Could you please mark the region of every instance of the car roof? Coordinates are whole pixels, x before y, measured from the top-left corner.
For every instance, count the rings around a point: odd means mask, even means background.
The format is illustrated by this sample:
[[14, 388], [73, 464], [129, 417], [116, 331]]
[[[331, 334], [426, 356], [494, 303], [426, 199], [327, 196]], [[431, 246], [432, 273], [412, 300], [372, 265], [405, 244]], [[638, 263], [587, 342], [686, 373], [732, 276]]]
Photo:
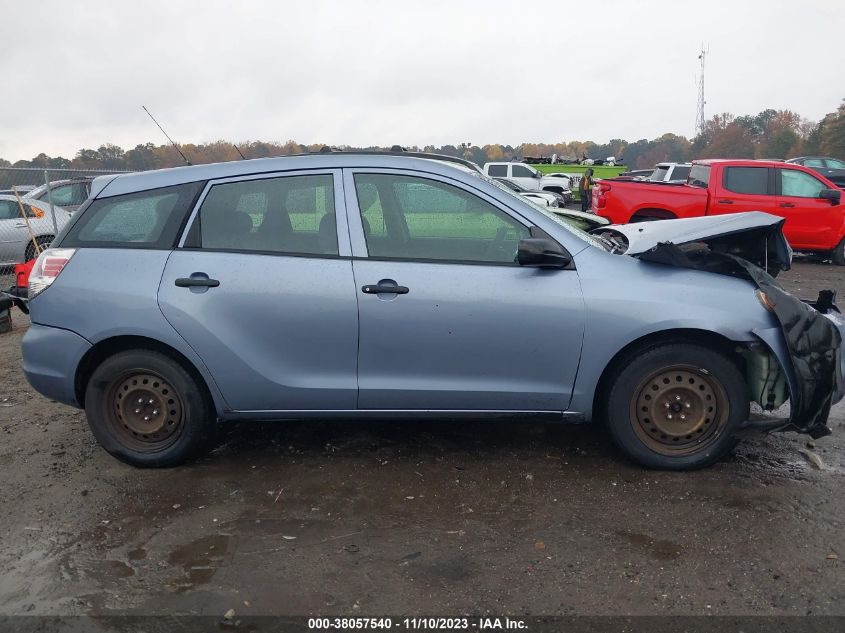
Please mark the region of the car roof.
[[288, 171], [352, 168], [389, 168], [425, 171], [441, 175], [454, 177], [456, 173], [463, 174], [480, 171], [475, 164], [455, 157], [418, 153], [358, 152], [326, 152], [320, 153], [264, 158], [179, 167], [117, 175], [106, 182], [98, 197], [106, 197], [200, 181]]
[[693, 165], [709, 165], [725, 163], [730, 163], [737, 166], [769, 166], [774, 167], [779, 166], [783, 167], [783, 162], [769, 159], [750, 159], [746, 158], [738, 159], [715, 158], [713, 159], [701, 159], [693, 161]]

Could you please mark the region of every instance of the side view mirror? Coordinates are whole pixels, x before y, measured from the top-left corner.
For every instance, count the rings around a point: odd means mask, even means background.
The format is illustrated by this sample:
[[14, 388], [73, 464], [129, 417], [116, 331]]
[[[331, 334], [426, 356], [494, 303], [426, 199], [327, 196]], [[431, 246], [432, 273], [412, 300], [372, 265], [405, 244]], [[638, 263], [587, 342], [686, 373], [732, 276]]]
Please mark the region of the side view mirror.
[[825, 199], [830, 201], [831, 205], [839, 205], [841, 198], [841, 191], [837, 189], [824, 189], [819, 192], [818, 197], [820, 199]]
[[545, 238], [526, 238], [518, 241], [517, 262], [522, 266], [529, 266], [543, 268], [564, 268], [571, 263], [572, 257], [566, 250], [553, 240]]

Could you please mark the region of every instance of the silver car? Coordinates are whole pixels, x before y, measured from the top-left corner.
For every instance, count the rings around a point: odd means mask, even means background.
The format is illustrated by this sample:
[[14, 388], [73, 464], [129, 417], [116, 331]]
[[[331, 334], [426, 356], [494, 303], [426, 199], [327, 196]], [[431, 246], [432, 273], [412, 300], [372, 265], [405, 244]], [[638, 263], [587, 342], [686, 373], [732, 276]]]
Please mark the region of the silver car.
[[[475, 169], [450, 158], [361, 152], [269, 158], [97, 178], [88, 200], [53, 246], [38, 258], [28, 282], [32, 323], [23, 340], [23, 369], [33, 387], [51, 399], [85, 409], [93, 435], [114, 457], [139, 466], [168, 466], [202, 453], [221, 426], [235, 420], [353, 418], [403, 420], [422, 417], [543, 419], [564, 422], [603, 421], [622, 453], [648, 467], [682, 470], [710, 465], [734, 447], [739, 431], [757, 427], [826, 435], [829, 406], [843, 395], [842, 335], [845, 325], [828, 294], [809, 305], [785, 293], [768, 273], [788, 268], [792, 256], [777, 216], [755, 213], [598, 228], [592, 235], [497, 185]], [[787, 417], [749, 423], [750, 404], [775, 411], [789, 398], [792, 406]]]
[[23, 201], [23, 207], [27, 218], [23, 217], [18, 201], [14, 195], [0, 195], [0, 266], [6, 267], [34, 259], [36, 251], [33, 238], [41, 250], [50, 245], [57, 233], [56, 229], [61, 230], [72, 215], [61, 207], [55, 207], [55, 227], [49, 205], [39, 201], [27, 200]]

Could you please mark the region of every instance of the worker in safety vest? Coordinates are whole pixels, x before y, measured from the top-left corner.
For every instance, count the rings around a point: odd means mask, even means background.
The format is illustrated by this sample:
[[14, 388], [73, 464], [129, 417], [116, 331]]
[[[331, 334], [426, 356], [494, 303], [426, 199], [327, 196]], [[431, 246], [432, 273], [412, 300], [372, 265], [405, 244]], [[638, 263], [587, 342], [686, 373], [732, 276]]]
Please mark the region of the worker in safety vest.
[[593, 172], [592, 168], [588, 168], [583, 175], [579, 183], [579, 190], [581, 201], [581, 211], [588, 211], [591, 205], [591, 191], [593, 184], [593, 180], [592, 176]]

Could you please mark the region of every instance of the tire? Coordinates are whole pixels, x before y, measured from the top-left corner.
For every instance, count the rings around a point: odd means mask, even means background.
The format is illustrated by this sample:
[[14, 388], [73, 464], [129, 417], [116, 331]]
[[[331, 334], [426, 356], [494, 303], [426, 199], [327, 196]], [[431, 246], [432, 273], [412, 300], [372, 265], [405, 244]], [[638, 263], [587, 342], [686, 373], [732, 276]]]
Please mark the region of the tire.
[[831, 254], [833, 263], [841, 266], [845, 266], [845, 239], [844, 237], [834, 249]]
[[610, 384], [606, 410], [607, 426], [616, 445], [630, 459], [645, 467], [663, 470], [693, 470], [711, 465], [731, 451], [737, 443], [735, 432], [749, 416], [749, 401], [743, 376], [736, 365], [728, 358], [720, 353], [694, 344], [672, 343], [651, 348], [624, 359]]
[[[47, 249], [54, 239], [54, 236], [38, 236], [35, 240], [41, 250]], [[35, 249], [31, 239], [30, 239], [26, 248], [24, 262], [30, 261], [36, 257]]]
[[215, 414], [205, 387], [181, 365], [164, 354], [145, 350], [130, 350], [115, 354], [102, 362], [93, 372], [86, 388], [85, 409], [89, 425], [96, 439], [105, 450], [121, 461], [139, 467], [162, 467], [173, 466], [201, 455], [216, 436], [217, 424]]

